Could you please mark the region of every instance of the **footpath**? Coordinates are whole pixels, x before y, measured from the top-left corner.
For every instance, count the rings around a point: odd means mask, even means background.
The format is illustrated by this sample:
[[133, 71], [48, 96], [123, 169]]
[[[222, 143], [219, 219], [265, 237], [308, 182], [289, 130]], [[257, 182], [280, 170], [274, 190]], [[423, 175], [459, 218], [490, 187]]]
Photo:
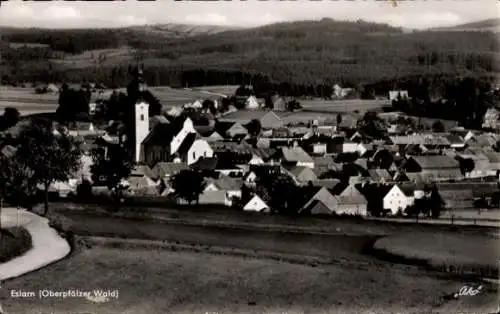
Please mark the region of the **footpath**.
[[24, 254], [0, 265], [0, 281], [19, 276], [46, 266], [63, 258], [69, 254], [71, 249], [69, 245], [54, 229], [50, 227], [48, 219], [42, 217], [22, 209], [10, 208], [2, 208], [0, 218], [2, 228], [19, 227], [25, 228], [30, 234], [32, 239], [32, 248]]

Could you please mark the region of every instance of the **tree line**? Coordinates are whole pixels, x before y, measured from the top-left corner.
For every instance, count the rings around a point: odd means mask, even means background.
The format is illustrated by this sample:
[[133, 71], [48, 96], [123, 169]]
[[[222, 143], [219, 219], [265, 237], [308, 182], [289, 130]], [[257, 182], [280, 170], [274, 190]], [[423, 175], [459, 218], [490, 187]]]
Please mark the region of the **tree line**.
[[[127, 46], [133, 50], [136, 61], [143, 62], [148, 69], [152, 69], [148, 82], [152, 85], [169, 85], [192, 86], [226, 84], [242, 84], [246, 81], [242, 76], [260, 74], [269, 78], [270, 82], [276, 84], [283, 82], [307, 86], [312, 85], [338, 83], [343, 86], [357, 86], [388, 79], [404, 77], [414, 74], [437, 74], [442, 73], [472, 76], [485, 76], [499, 71], [494, 58], [498, 52], [498, 44], [495, 34], [486, 32], [426, 32], [403, 33], [401, 29], [379, 24], [363, 22], [342, 22], [325, 19], [321, 21], [282, 23], [257, 28], [231, 31], [210, 35], [204, 34], [192, 37], [180, 38], [159, 33], [126, 29], [108, 30], [72, 30], [50, 31], [28, 30], [7, 32], [4, 36], [6, 42], [27, 42], [47, 44], [53, 52], [63, 49], [72, 53]], [[62, 65], [51, 61], [45, 49], [39, 49], [38, 53], [24, 49], [8, 49], [3, 53], [6, 60], [26, 60], [22, 62], [3, 62], [5, 77], [12, 81], [54, 80], [60, 82], [78, 82], [84, 77], [110, 85], [123, 85], [125, 78], [121, 64], [124, 60], [108, 60], [98, 67], [91, 63], [86, 67], [72, 68], [71, 64]], [[190, 72], [195, 70], [204, 72], [196, 74]], [[32, 64], [25, 65], [30, 59]]]

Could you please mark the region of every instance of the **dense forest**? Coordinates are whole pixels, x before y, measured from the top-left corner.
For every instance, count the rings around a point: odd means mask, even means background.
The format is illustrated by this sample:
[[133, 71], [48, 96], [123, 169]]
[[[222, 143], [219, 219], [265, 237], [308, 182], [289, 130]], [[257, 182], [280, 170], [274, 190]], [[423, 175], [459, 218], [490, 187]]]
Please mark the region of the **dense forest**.
[[[128, 82], [128, 66], [139, 61], [146, 68], [145, 77], [149, 85], [196, 86], [230, 84], [253, 84], [256, 80], [272, 84], [292, 84], [291, 90], [301, 94], [311, 90], [311, 86], [337, 84], [359, 88], [381, 82], [397, 82], [399, 78], [417, 75], [436, 77], [444, 75], [494, 78], [499, 69], [496, 60], [499, 50], [496, 34], [489, 32], [468, 32], [434, 31], [405, 32], [401, 29], [381, 24], [362, 22], [342, 22], [325, 19], [318, 21], [279, 23], [256, 28], [227, 31], [215, 34], [205, 34], [183, 37], [166, 35], [160, 32], [149, 32], [132, 28], [116, 29], [50, 30], [24, 29], [10, 29], [3, 34], [2, 53], [2, 83], [37, 82], [67, 82], [96, 81], [109, 86], [125, 86]], [[127, 46], [131, 53], [130, 59], [125, 60], [108, 56], [106, 62], [75, 67], [68, 63], [55, 62], [62, 55], [79, 56], [82, 52], [100, 49], [119, 49]]]

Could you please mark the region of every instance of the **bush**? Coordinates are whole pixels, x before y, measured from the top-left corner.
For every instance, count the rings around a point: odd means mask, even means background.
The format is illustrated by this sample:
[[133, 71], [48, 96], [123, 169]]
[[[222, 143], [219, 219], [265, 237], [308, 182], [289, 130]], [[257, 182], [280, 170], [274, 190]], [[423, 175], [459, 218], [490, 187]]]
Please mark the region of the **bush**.
[[18, 228], [8, 228], [4, 230], [4, 234], [0, 234], [0, 263], [6, 262], [25, 253], [32, 248], [32, 241], [30, 233], [24, 228], [16, 227]]

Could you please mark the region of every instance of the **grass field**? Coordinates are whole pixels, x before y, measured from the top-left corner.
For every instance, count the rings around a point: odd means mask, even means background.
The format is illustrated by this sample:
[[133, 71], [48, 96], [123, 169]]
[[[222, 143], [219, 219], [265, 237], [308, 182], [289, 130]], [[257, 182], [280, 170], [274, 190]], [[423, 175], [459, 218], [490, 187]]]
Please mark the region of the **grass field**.
[[29, 232], [23, 228], [14, 228], [7, 228], [6, 230], [9, 234], [0, 234], [0, 263], [3, 263], [13, 258], [21, 255], [28, 251], [32, 247], [31, 236]]
[[493, 233], [487, 236], [452, 234], [414, 233], [412, 234], [404, 234], [382, 238], [375, 242], [374, 248], [388, 253], [397, 256], [410, 260], [424, 261], [432, 267], [451, 271], [466, 272], [470, 272], [476, 274], [491, 274], [495, 272], [498, 274], [498, 269], [500, 258], [500, 250], [498, 247], [499, 233]]
[[[464, 283], [455, 281], [411, 274], [393, 270], [389, 267], [375, 271], [368, 269], [346, 269], [336, 266], [312, 267], [262, 260], [203, 254], [181, 253], [135, 249], [129, 250], [94, 247], [77, 253], [67, 259], [41, 270], [4, 283], [1, 291], [3, 308], [8, 313], [52, 313], [56, 314], [69, 313], [143, 314], [150, 313], [372, 313], [418, 313], [434, 311], [433, 313], [453, 313], [466, 312], [489, 313], [496, 308], [496, 288], [488, 286], [481, 295], [456, 301], [446, 301], [440, 296], [458, 291]], [[32, 298], [16, 299], [9, 296], [10, 290], [37, 291], [44, 289], [63, 291], [71, 288], [80, 290], [109, 289], [120, 291], [118, 298], [105, 303], [94, 303], [82, 298]]]
[[198, 91], [205, 91], [213, 93], [222, 94], [227, 96], [231, 96], [235, 94], [236, 91], [239, 87], [239, 85], [224, 85], [220, 86], [212, 86], [194, 87], [191, 89]]
[[65, 57], [62, 59], [51, 59], [52, 62], [58, 65], [62, 65], [66, 68], [87, 68], [93, 66], [110, 66], [134, 60], [134, 50], [129, 47], [120, 47], [122, 48], [108, 49], [99, 49], [86, 51], [81, 54], [74, 55], [62, 53]]
[[368, 111], [379, 111], [386, 107], [390, 106], [389, 100], [369, 100], [353, 99], [351, 100], [301, 100], [300, 103], [304, 109], [311, 110], [329, 112], [353, 112], [357, 110], [361, 113]]

